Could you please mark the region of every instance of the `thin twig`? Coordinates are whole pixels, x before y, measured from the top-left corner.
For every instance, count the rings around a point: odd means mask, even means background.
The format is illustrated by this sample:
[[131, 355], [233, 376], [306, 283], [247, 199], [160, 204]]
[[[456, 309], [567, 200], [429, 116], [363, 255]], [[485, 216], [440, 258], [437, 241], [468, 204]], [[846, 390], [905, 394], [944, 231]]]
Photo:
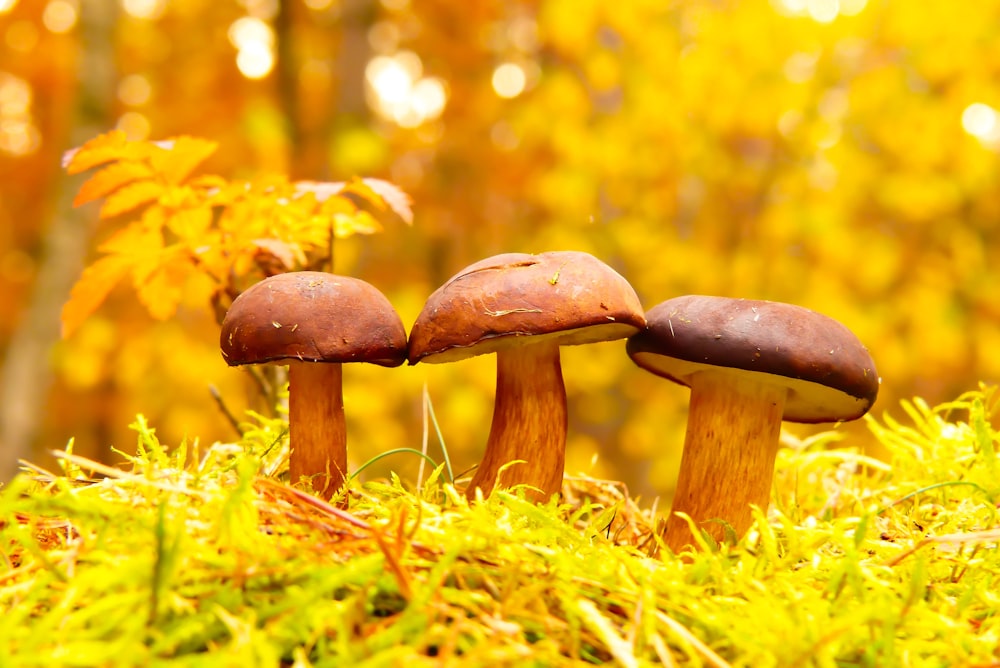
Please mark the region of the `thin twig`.
[[279, 487], [285, 492], [293, 496], [298, 500], [319, 510], [329, 515], [333, 516], [359, 528], [374, 532], [374, 528], [368, 523], [347, 512], [336, 507], [310, 494], [296, 488], [278, 483], [266, 478], [259, 478], [258, 483], [267, 486]]
[[208, 390], [223, 415], [236, 432], [241, 439], [244, 435], [244, 431], [236, 418], [226, 405], [220, 393], [215, 385], [209, 385]]
[[981, 531], [964, 533], [956, 533], [925, 537], [907, 550], [886, 562], [884, 566], [893, 567], [927, 545], [935, 543], [960, 545], [969, 543], [1000, 542], [1000, 528]]

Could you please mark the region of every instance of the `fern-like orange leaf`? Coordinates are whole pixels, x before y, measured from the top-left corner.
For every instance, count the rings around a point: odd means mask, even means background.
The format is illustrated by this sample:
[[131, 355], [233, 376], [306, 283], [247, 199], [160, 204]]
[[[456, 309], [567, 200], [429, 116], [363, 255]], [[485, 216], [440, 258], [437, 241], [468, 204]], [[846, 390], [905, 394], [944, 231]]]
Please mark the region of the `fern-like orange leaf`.
[[112, 218], [134, 210], [159, 198], [163, 195], [166, 189], [162, 183], [150, 180], [144, 180], [131, 183], [111, 193], [105, 200], [100, 212], [100, 219]]
[[96, 173], [82, 185], [73, 202], [74, 206], [79, 206], [106, 196], [129, 183], [153, 177], [153, 172], [149, 166], [141, 162], [119, 161], [105, 167]]
[[375, 218], [367, 212], [362, 210], [358, 210], [352, 214], [337, 213], [333, 217], [333, 223], [334, 237], [340, 239], [347, 238], [356, 234], [363, 234], [367, 235], [380, 232], [383, 228]]
[[62, 335], [66, 339], [79, 327], [82, 322], [94, 312], [107, 297], [112, 288], [122, 279], [129, 270], [132, 260], [126, 256], [112, 255], [101, 258], [86, 268], [72, 289], [68, 300], [64, 305], [61, 313]]
[[184, 275], [180, 265], [163, 263], [150, 273], [144, 272], [141, 281], [136, 276], [135, 286], [136, 292], [140, 302], [146, 307], [151, 316], [159, 320], [164, 320], [174, 315], [183, 295]]
[[407, 224], [411, 225], [413, 222], [412, 200], [408, 194], [393, 184], [385, 180], [370, 178], [366, 178], [361, 180], [371, 191], [378, 194], [395, 214]]
[[175, 185], [182, 183], [191, 173], [195, 169], [217, 149], [217, 143], [212, 141], [193, 137], [183, 136], [172, 140], [170, 147], [153, 153], [152, 158], [152, 165], [168, 184]]
[[128, 141], [124, 132], [117, 130], [98, 136], [88, 141], [80, 147], [66, 152], [63, 159], [63, 163], [68, 173], [73, 174], [79, 173], [108, 162], [120, 160], [128, 155]]

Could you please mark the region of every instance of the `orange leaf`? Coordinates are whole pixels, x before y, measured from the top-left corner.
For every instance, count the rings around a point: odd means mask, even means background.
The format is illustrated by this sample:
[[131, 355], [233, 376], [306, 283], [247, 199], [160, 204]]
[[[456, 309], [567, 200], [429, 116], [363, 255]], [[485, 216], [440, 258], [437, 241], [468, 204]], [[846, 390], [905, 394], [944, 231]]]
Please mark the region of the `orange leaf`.
[[281, 264], [287, 269], [292, 270], [296, 265], [301, 266], [306, 263], [306, 258], [301, 248], [298, 244], [285, 242], [278, 239], [259, 238], [252, 241], [254, 245], [278, 259]]
[[73, 206], [79, 206], [103, 197], [129, 183], [154, 176], [152, 170], [144, 163], [127, 161], [129, 162], [117, 162], [100, 170], [84, 183], [73, 202]]
[[406, 224], [412, 224], [413, 216], [410, 197], [403, 191], [393, 184], [383, 180], [370, 178], [360, 179], [354, 178], [337, 194], [350, 200], [360, 207], [364, 207], [375, 212], [384, 211], [388, 208]]
[[175, 313], [183, 295], [184, 273], [179, 266], [165, 264], [158, 267], [153, 272], [142, 272], [143, 276], [141, 280], [136, 275], [135, 286], [139, 300], [153, 317], [160, 320], [164, 320], [170, 317]]
[[387, 181], [371, 178], [362, 179], [363, 183], [380, 196], [384, 201], [406, 224], [411, 225], [413, 221], [412, 200], [409, 195], [395, 185]]
[[190, 175], [193, 170], [213, 153], [217, 150], [218, 143], [203, 139], [185, 136], [171, 140], [169, 148], [154, 152], [152, 156], [153, 167], [159, 172], [167, 183], [174, 185], [180, 184]]
[[113, 255], [101, 258], [86, 268], [72, 289], [69, 299], [63, 307], [61, 317], [63, 338], [68, 338], [88, 316], [92, 314], [105, 299], [110, 291], [128, 271], [134, 259], [124, 255]]
[[166, 189], [164, 185], [154, 181], [144, 180], [132, 183], [123, 187], [109, 195], [102, 206], [100, 213], [100, 219], [108, 219], [128, 212], [157, 199], [164, 194]]
[[76, 174], [102, 164], [124, 158], [127, 151], [128, 141], [124, 132], [117, 130], [97, 136], [79, 147], [66, 152], [63, 158], [63, 165], [69, 174]]

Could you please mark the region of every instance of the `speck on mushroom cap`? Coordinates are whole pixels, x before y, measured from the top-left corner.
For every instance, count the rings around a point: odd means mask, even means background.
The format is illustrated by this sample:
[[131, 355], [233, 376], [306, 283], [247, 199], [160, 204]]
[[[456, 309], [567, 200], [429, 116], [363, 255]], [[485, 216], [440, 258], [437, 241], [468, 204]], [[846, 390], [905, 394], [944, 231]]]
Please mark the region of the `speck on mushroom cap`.
[[508, 253], [494, 256], [472, 264], [456, 274], [430, 296], [412, 328], [409, 343], [409, 360], [412, 365], [418, 362], [449, 362], [496, 351], [506, 346], [548, 340], [563, 345], [574, 345], [628, 337], [645, 326], [643, 310], [635, 292], [622, 276], [592, 255], [575, 251], [555, 251], [538, 254]]
[[221, 352], [230, 366], [297, 360], [334, 363], [367, 362], [389, 367], [401, 365], [406, 359], [406, 333], [401, 320], [384, 295], [371, 285], [358, 279], [321, 272], [304, 271], [274, 275], [252, 286], [237, 297], [224, 318], [220, 339]]
[[879, 378], [870, 354], [852, 332], [836, 320], [799, 306], [775, 302], [694, 295], [667, 300], [647, 312], [647, 329], [631, 337], [627, 343], [627, 352], [636, 364], [649, 371], [683, 385], [689, 385], [691, 374], [710, 368], [724, 368], [782, 384], [789, 389], [784, 417], [787, 421], [808, 423], [855, 419], [866, 413], [877, 397]]

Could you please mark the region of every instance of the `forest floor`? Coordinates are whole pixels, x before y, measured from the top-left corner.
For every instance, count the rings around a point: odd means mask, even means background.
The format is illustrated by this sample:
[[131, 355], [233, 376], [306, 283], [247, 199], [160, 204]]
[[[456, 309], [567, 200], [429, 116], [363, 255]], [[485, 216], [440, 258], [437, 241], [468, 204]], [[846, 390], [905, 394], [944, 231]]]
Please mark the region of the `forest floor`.
[[1000, 403], [994, 389], [984, 387], [937, 408], [916, 400], [903, 405], [907, 419], [869, 418], [869, 425], [889, 456], [873, 459], [830, 432], [803, 442], [786, 435], [778, 460], [771, 507], [737, 545], [708, 542], [679, 555], [657, 547], [656, 520], [665, 510], [645, 506], [618, 483], [568, 476], [561, 502], [535, 506], [513, 491], [469, 504], [439, 467], [417, 487], [398, 481], [350, 483], [345, 497], [329, 504], [280, 481], [287, 455], [281, 421], [260, 419], [238, 444], [164, 446], [141, 417], [135, 422], [139, 453], [113, 468], [61, 451], [58, 473], [31, 466], [0, 492], [0, 664], [7, 666], [223, 665], [263, 666], [575, 665], [609, 663], [624, 666], [1000, 666], [999, 435], [991, 423]]

